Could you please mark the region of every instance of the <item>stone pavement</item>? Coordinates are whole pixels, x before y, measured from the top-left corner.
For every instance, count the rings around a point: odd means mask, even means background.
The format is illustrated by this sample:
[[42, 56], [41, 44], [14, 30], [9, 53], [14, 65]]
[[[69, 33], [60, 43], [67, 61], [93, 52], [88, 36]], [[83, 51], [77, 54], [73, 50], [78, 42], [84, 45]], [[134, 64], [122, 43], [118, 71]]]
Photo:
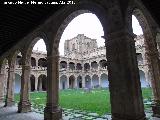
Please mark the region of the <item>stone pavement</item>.
[[[43, 114], [39, 114], [43, 112], [38, 113], [40, 112], [37, 112], [21, 113], [17, 113], [17, 108], [16, 106], [10, 107], [3, 107], [4, 104], [0, 104], [0, 120], [43, 120], [44, 116]], [[63, 120], [110, 120], [110, 116], [109, 115], [104, 117], [98, 117], [95, 113], [91, 113], [87, 115], [86, 115], [84, 111], [84, 114], [81, 112], [75, 110], [75, 112], [74, 112], [70, 109], [67, 110], [64, 110], [63, 113]], [[150, 118], [147, 120], [160, 120], [160, 118], [153, 118], [151, 117], [151, 113], [147, 113], [147, 117]]]
[[38, 113], [33, 112], [23, 113], [17, 113], [17, 109], [18, 110], [16, 106], [10, 107], [2, 107], [5, 105], [1, 104], [0, 105], [0, 120], [43, 120], [43, 115]]

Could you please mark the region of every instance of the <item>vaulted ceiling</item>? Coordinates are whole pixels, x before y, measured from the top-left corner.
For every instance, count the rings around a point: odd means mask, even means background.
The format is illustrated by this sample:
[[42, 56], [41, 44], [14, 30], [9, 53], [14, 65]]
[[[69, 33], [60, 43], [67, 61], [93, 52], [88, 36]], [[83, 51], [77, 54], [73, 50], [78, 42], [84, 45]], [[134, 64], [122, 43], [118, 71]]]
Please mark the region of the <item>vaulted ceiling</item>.
[[[0, 8], [0, 56], [9, 49], [13, 46], [20, 40], [30, 32], [35, 29], [38, 25], [42, 24], [47, 18], [63, 6], [61, 5], [1, 5]], [[147, 8], [151, 13], [151, 14], [153, 17], [157, 22], [160, 26], [160, 0], [142, 0], [142, 1]]]
[[160, 27], [160, 0], [141, 0], [147, 9], [148, 9], [152, 16], [156, 21], [159, 25]]
[[14, 45], [21, 39], [25, 36], [30, 32], [35, 29], [38, 25], [42, 24], [48, 17], [58, 10], [58, 9], [63, 6], [57, 5], [1, 5], [0, 8], [0, 55], [8, 49], [12, 47]]

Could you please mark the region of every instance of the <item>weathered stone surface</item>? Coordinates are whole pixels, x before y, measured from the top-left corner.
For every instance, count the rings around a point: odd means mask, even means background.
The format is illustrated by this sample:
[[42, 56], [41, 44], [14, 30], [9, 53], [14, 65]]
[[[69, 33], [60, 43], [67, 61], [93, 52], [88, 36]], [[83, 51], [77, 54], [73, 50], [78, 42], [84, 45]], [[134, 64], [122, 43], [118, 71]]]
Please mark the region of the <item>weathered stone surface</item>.
[[6, 106], [10, 106], [14, 105], [14, 88], [15, 74], [15, 63], [14, 59], [12, 60], [10, 60], [9, 63], [8, 75], [7, 84], [7, 91], [5, 101], [5, 108]]
[[160, 118], [160, 105], [154, 104], [152, 104], [152, 106], [153, 116], [156, 117]]
[[31, 110], [31, 104], [29, 100], [29, 83], [31, 82], [27, 82], [30, 80], [30, 66], [26, 65], [23, 65], [22, 68], [22, 73], [21, 84], [21, 88], [20, 101], [18, 105], [18, 112], [30, 112]]
[[21, 113], [31, 112], [31, 103], [29, 102], [30, 101], [26, 102], [22, 101], [24, 102], [19, 102], [18, 107], [18, 112]]

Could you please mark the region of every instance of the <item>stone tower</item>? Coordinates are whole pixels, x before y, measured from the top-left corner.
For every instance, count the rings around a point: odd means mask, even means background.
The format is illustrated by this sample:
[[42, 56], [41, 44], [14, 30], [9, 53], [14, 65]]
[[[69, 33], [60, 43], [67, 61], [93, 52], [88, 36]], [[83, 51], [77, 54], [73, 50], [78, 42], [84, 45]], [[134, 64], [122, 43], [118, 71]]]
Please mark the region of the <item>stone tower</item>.
[[95, 49], [99, 48], [98, 47], [96, 39], [92, 39], [85, 36], [83, 35], [85, 34], [78, 34], [77, 36], [69, 40], [66, 40], [64, 44], [64, 55], [70, 58], [83, 58], [83, 55], [92, 51]]

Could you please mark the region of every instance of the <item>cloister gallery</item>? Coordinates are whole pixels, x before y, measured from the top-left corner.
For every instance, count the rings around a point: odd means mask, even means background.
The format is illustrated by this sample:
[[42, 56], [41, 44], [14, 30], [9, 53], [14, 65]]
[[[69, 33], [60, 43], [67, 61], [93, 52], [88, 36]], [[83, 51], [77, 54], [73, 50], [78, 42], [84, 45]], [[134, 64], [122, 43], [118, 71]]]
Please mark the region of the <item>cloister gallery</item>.
[[[70, 40], [67, 40], [64, 45], [65, 46], [68, 44], [68, 47], [65, 47], [64, 52], [65, 54], [64, 56], [60, 56], [59, 65], [59, 89], [78, 88], [97, 88], [99, 87], [104, 88], [108, 88], [109, 83], [108, 78], [107, 63], [106, 54], [105, 56], [106, 51], [105, 46], [101, 47], [97, 47], [97, 42], [94, 40], [87, 37], [82, 34], [79, 34], [74, 38]], [[47, 61], [46, 59], [47, 55], [45, 52], [37, 51], [33, 51], [31, 55], [31, 65], [30, 86], [30, 91], [46, 91], [47, 67]], [[150, 75], [148, 71], [148, 66], [146, 62], [145, 53], [144, 43], [144, 39], [142, 35], [136, 37], [135, 42], [136, 40], [136, 51], [139, 71], [141, 84], [141, 87], [149, 87], [151, 86]], [[15, 94], [20, 92], [21, 85], [22, 65], [21, 60], [22, 57], [20, 53], [17, 56], [16, 60], [15, 71], [15, 77], [14, 90]], [[8, 74], [6, 74], [4, 84], [4, 95], [7, 86], [7, 82]], [[7, 73], [8, 67], [8, 63], [6, 59], [5, 71], [6, 69], [5, 73]], [[79, 43], [81, 40], [81, 44], [76, 42], [78, 39]], [[76, 56], [76, 59], [74, 59], [74, 56]], [[67, 42], [69, 41], [69, 44]], [[87, 46], [90, 45], [89, 47]], [[82, 48], [80, 49], [77, 48]]]
[[[111, 110], [112, 120], [146, 120], [142, 97], [141, 84], [146, 87], [151, 86], [153, 91], [154, 99], [152, 107], [154, 116], [160, 116], [160, 82], [159, 51], [160, 33], [158, 17], [156, 10], [157, 6], [152, 11], [146, 7], [150, 2], [142, 0], [84, 0], [75, 1], [75, 4], [65, 5], [60, 5], [49, 7], [42, 6], [30, 8], [24, 7], [25, 8], [19, 7], [15, 8], [11, 7], [7, 9], [0, 8], [3, 13], [8, 12], [13, 14], [6, 16], [9, 20], [7, 24], [5, 20], [2, 26], [3, 30], [0, 30], [0, 38], [2, 42], [0, 44], [0, 73], [0, 101], [3, 102], [3, 95], [6, 91], [5, 106], [10, 106], [14, 104], [14, 91], [20, 91], [20, 101], [18, 105], [18, 112], [27, 112], [31, 110], [31, 105], [29, 97], [29, 91], [40, 90], [46, 90], [47, 96], [46, 106], [44, 110], [44, 120], [57, 120], [62, 119], [62, 109], [58, 106], [59, 96], [59, 89], [88, 87], [86, 88], [103, 87], [109, 87], [110, 92]], [[89, 49], [79, 50], [83, 52], [83, 58], [77, 51], [77, 44], [72, 41], [65, 43], [66, 54], [62, 57], [59, 56], [58, 48], [61, 36], [68, 23], [77, 16], [84, 13], [92, 13], [96, 15], [102, 24], [104, 32], [105, 46], [101, 48], [96, 48], [96, 42], [82, 35], [78, 35], [77, 37], [85, 37], [86, 41], [84, 44]], [[132, 15], [134, 15], [138, 20], [143, 30], [144, 44], [136, 45], [135, 39], [136, 39], [132, 29]], [[47, 54], [43, 54], [36, 52], [32, 52], [33, 47], [39, 39], [43, 39], [46, 45]], [[142, 75], [147, 82], [144, 85], [140, 80]], [[15, 17], [21, 8], [20, 14], [23, 18]], [[14, 83], [20, 86], [15, 89], [14, 87]], [[15, 76], [17, 80], [21, 78], [21, 82], [15, 81]], [[33, 57], [38, 54], [40, 59]], [[142, 63], [142, 58], [145, 62], [146, 66]], [[6, 18], [5, 14], [2, 16], [4, 20]], [[143, 73], [141, 69], [147, 70]], [[34, 75], [35, 70], [38, 74]], [[145, 48], [145, 52], [143, 52], [143, 48]], [[142, 52], [138, 52], [138, 50], [142, 50]], [[85, 61], [81, 60], [85, 57]], [[102, 83], [104, 79], [106, 83]], [[5, 84], [5, 79], [8, 82]], [[76, 72], [74, 75], [71, 73]], [[18, 21], [21, 21], [21, 25]], [[4, 88], [6, 84], [6, 90]]]

